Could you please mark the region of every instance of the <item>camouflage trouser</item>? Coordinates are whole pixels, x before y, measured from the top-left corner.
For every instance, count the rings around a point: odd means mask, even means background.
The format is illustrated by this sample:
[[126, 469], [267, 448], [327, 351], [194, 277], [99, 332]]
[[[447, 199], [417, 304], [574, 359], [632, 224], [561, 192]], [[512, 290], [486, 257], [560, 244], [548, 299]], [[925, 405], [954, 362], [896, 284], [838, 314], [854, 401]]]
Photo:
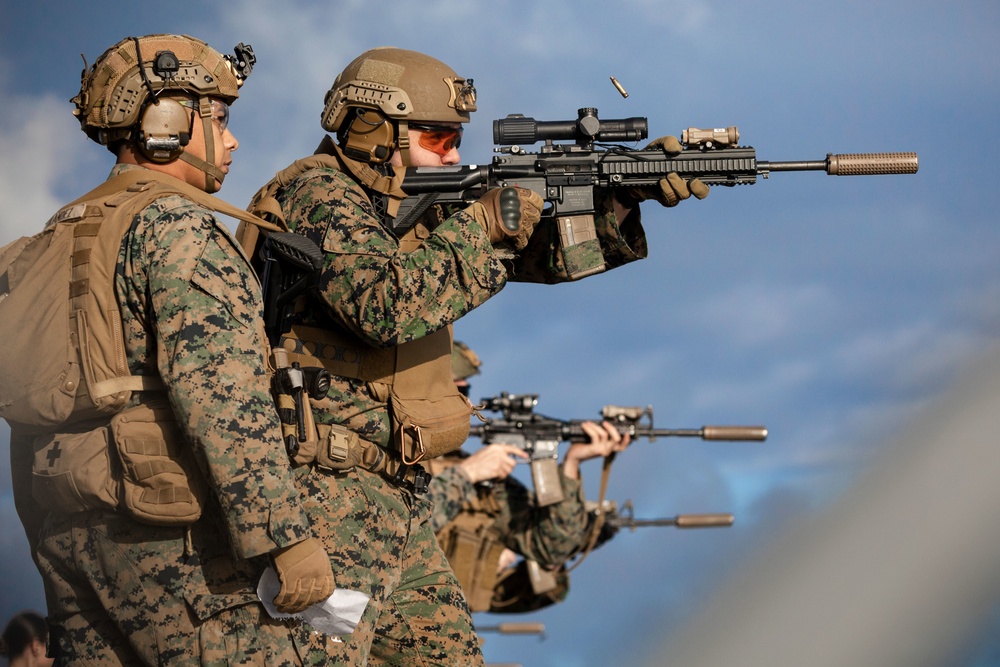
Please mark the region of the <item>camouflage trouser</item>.
[[87, 512], [64, 517], [48, 517], [38, 549], [38, 561], [45, 586], [53, 652], [57, 653], [56, 665], [184, 665], [302, 665], [295, 643], [306, 634], [269, 618], [256, 598], [255, 587], [262, 563], [232, 562], [222, 534], [200, 521], [189, 535], [184, 529], [146, 526], [108, 512]]
[[337, 587], [361, 591], [372, 597], [355, 632], [339, 641], [313, 632], [306, 664], [447, 666], [454, 667], [485, 664], [464, 596], [429, 525], [429, 503], [395, 487], [373, 473], [359, 469], [328, 474], [306, 467], [298, 477], [305, 507], [316, 535], [323, 541], [331, 558]]

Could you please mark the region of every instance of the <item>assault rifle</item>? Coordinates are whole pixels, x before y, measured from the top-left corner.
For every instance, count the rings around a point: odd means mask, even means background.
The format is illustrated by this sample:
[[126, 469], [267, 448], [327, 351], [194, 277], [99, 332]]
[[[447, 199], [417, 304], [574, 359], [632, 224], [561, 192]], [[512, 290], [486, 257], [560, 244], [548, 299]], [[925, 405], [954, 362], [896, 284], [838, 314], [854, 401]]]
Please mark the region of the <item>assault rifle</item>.
[[266, 236], [261, 245], [258, 259], [264, 305], [265, 331], [272, 347], [277, 345], [281, 336], [289, 330], [294, 312], [294, 301], [317, 284], [323, 263], [323, 256], [317, 245], [304, 236], [290, 232], [274, 232]]
[[632, 500], [626, 500], [619, 511], [616, 503], [606, 500], [599, 511], [596, 504], [588, 510], [592, 519], [598, 514], [603, 514], [604, 518], [597, 546], [609, 540], [623, 528], [633, 531], [639, 527], [658, 527], [671, 526], [683, 529], [698, 528], [729, 527], [735, 522], [732, 514], [695, 514], [677, 515], [673, 517], [654, 519], [635, 519], [634, 514], [634, 506]]
[[287, 351], [279, 345], [280, 337], [289, 331], [294, 313], [295, 300], [318, 283], [323, 261], [322, 253], [312, 241], [303, 236], [289, 232], [275, 232], [266, 236], [259, 252], [260, 270], [264, 309], [265, 331], [271, 346], [275, 367], [272, 385], [287, 451], [292, 458], [297, 454], [300, 442], [312, 440], [315, 427], [310, 409], [305, 400], [304, 393], [318, 400], [325, 396], [330, 386], [330, 373], [322, 368], [301, 368], [298, 362], [288, 363]]
[[[594, 188], [652, 186], [672, 172], [686, 179], [697, 178], [709, 186], [732, 186], [756, 183], [758, 176], [766, 179], [772, 172], [817, 170], [832, 175], [916, 174], [919, 157], [911, 152], [827, 155], [823, 160], [771, 162], [758, 160], [753, 147], [738, 146], [739, 134], [737, 127], [706, 129], [689, 128], [681, 133], [682, 152], [668, 157], [661, 149], [637, 150], [611, 142], [635, 142], [648, 138], [648, 119], [640, 117], [601, 121], [597, 108], [581, 108], [577, 120], [541, 121], [516, 113], [492, 122], [496, 155], [490, 164], [446, 167], [408, 167], [401, 188], [409, 196], [402, 202], [394, 225], [401, 232], [410, 227], [433, 204], [471, 204], [493, 187], [517, 186], [534, 191], [548, 203], [543, 219], [555, 218], [564, 254], [575, 245], [596, 241]], [[569, 273], [571, 280], [605, 270], [602, 260], [593, 265], [577, 267]], [[523, 148], [541, 141], [545, 143], [537, 153]]]
[[[517, 445], [529, 454], [535, 493], [539, 507], [562, 501], [563, 497], [558, 469], [558, 446], [560, 442], [586, 442], [590, 439], [582, 427], [583, 422], [596, 420], [560, 420], [535, 413], [538, 394], [524, 394], [516, 395], [503, 392], [499, 396], [482, 399], [477, 409], [481, 412], [499, 412], [501, 417], [491, 419], [483, 418], [483, 423], [470, 425], [470, 435], [480, 438], [483, 444], [500, 443]], [[653, 428], [653, 407], [628, 407], [608, 405], [603, 408], [600, 419], [611, 423], [623, 435], [628, 434], [631, 439], [645, 438], [652, 442], [659, 437], [695, 437], [711, 441], [764, 441], [768, 430], [762, 426], [706, 426], [696, 429]]]

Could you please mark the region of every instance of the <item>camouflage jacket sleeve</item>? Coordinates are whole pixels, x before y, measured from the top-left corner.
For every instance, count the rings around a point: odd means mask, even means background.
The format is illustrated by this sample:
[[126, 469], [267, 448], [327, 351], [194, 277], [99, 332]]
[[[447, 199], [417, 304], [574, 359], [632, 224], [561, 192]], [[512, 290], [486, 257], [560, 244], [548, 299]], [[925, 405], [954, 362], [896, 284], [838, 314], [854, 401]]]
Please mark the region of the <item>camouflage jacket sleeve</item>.
[[565, 499], [559, 503], [540, 508], [535, 504], [532, 492], [514, 478], [507, 478], [504, 484], [495, 486], [494, 490], [502, 510], [494, 525], [500, 533], [506, 547], [544, 566], [556, 566], [566, 561], [579, 547], [585, 535], [587, 524], [587, 516], [584, 505], [582, 483], [560, 475]]
[[325, 306], [336, 320], [374, 346], [389, 347], [421, 337], [453, 322], [500, 291], [506, 283], [507, 270], [494, 251], [482, 227], [469, 215], [461, 211], [441, 222], [412, 252], [403, 252], [395, 235], [380, 222], [367, 195], [346, 173], [330, 168], [312, 168], [294, 179], [278, 196], [289, 227], [313, 240], [325, 253], [325, 264], [319, 288]]
[[453, 520], [462, 510], [466, 502], [476, 491], [473, 484], [466, 474], [462, 472], [459, 466], [455, 465], [435, 474], [429, 483], [425, 498], [432, 504], [430, 524], [433, 531], [437, 533]]
[[[649, 254], [644, 230], [642, 226], [640, 209], [637, 205], [620, 224], [613, 210], [612, 197], [610, 190], [596, 190], [595, 195], [595, 226], [601, 254], [607, 271], [633, 261], [644, 258]], [[545, 218], [535, 229], [529, 243], [512, 265], [509, 279], [516, 282], [557, 283], [567, 281], [566, 263], [560, 245], [559, 235], [553, 218]]]
[[245, 559], [310, 537], [309, 522], [301, 509], [280, 436], [280, 429], [269, 390], [265, 363], [260, 288], [230, 232], [206, 210], [177, 195], [160, 198], [137, 215], [132, 230], [123, 241], [115, 285], [122, 312], [129, 363], [133, 373], [161, 375], [177, 420], [194, 452], [218, 502], [235, 554]]

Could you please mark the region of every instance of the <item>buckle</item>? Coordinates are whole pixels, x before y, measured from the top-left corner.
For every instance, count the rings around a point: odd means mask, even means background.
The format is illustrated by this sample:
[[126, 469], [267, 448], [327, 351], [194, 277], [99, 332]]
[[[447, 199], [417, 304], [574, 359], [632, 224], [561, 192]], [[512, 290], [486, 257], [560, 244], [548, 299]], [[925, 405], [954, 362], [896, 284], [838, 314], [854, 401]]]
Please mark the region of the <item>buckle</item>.
[[402, 464], [390, 479], [391, 483], [417, 495], [421, 495], [426, 493], [431, 476], [422, 466]]
[[415, 470], [415, 479], [414, 477], [412, 492], [416, 495], [421, 495], [427, 492], [429, 483], [431, 479], [431, 474], [419, 466]]

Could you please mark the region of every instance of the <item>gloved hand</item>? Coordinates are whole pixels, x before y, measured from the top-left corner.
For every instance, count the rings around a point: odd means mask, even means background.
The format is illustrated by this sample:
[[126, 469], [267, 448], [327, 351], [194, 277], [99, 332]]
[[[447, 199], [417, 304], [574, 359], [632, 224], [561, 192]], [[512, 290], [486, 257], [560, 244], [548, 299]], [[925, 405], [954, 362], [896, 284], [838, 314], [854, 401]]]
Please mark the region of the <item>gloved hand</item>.
[[273, 601], [279, 612], [292, 614], [298, 613], [330, 596], [335, 588], [334, 578], [329, 558], [321, 544], [316, 538], [311, 537], [291, 545], [277, 550], [271, 553], [273, 563], [281, 584], [280, 590]]
[[526, 247], [529, 238], [540, 219], [544, 203], [539, 195], [530, 190], [517, 187], [504, 187], [489, 190], [485, 195], [466, 209], [485, 229], [491, 243], [495, 245], [509, 241], [517, 251]]
[[[703, 199], [709, 195], [709, 187], [696, 178], [686, 181], [676, 173], [670, 173], [655, 186], [648, 186], [623, 188], [619, 200], [624, 206], [631, 207], [640, 202], [653, 198], [665, 207], [672, 207], [693, 195], [698, 199]], [[682, 146], [675, 136], [664, 136], [653, 141], [643, 150], [649, 150], [655, 148], [661, 148], [668, 157], [678, 154], [682, 151]]]

